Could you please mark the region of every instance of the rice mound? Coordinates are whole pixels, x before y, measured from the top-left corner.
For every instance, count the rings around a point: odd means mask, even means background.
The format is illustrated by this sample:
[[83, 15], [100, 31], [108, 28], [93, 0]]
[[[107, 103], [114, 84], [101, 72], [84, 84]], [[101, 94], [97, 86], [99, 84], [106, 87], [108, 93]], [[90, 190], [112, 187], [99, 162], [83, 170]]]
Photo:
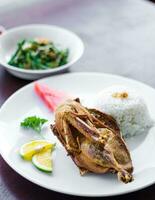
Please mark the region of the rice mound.
[[150, 129], [153, 125], [154, 123], [149, 114], [149, 112], [144, 100], [141, 96], [137, 94], [137, 92], [129, 88], [122, 86], [112, 86], [110, 87], [105, 89], [97, 95], [94, 107], [104, 112], [113, 116], [116, 120], [120, 128], [123, 137], [131, 137], [135, 135], [144, 133]]

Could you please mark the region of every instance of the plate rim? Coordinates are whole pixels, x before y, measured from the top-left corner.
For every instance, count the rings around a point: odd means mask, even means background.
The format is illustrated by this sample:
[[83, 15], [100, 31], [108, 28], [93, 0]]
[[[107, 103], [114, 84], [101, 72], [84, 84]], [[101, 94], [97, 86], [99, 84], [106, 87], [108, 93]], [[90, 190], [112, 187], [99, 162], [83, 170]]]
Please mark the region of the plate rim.
[[[43, 183], [41, 183], [37, 180], [24, 174], [21, 170], [16, 167], [15, 166], [10, 160], [3, 155], [1, 148], [1, 145], [0, 148], [0, 154], [5, 162], [18, 174], [21, 176], [34, 184], [52, 191], [67, 195], [77, 196], [84, 197], [110, 197], [115, 196], [122, 195], [138, 191], [148, 187], [154, 184], [155, 182], [155, 180], [154, 180], [149, 183], [145, 185], [140, 186], [135, 188], [130, 188], [124, 191], [116, 192], [115, 192], [111, 194], [88, 194], [87, 193], [83, 194], [79, 194], [75, 192], [66, 191], [61, 188], [62, 189], [56, 188], [52, 188]], [[139, 84], [139, 83], [150, 88], [151, 89], [155, 91], [155, 89], [149, 85], [146, 84], [140, 81], [134, 80], [134, 79], [118, 75], [108, 73], [90, 72], [70, 72], [72, 73], [68, 73], [59, 75], [55, 75], [54, 77], [78, 75], [93, 75], [91, 74], [98, 76], [107, 76], [124, 79], [125, 80], [132, 81]], [[42, 78], [27, 84], [24, 86], [15, 91], [14, 93], [7, 98], [1, 106], [0, 109], [0, 113], [1, 113], [5, 107], [12, 99], [17, 94], [21, 92], [29, 87], [35, 83], [33, 82], [48, 80], [46, 79], [50, 79], [54, 76], [50, 76], [48, 77]], [[1, 118], [0, 120], [1, 122]]]

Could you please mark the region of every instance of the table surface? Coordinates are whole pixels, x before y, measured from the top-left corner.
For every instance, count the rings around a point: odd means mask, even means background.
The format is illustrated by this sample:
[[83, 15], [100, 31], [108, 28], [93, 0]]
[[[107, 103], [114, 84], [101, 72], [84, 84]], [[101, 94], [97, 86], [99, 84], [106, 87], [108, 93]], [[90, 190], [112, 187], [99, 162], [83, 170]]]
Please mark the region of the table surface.
[[[85, 51], [83, 56], [78, 63], [77, 62], [69, 72], [84, 71], [90, 71], [112, 73], [121, 75], [141, 81], [155, 87], [155, 14], [155, 4], [142, 0], [89, 0], [80, 0], [76, 1], [72, 0], [44, 0], [44, 3], [40, 0], [38, 4], [34, 3], [30, 7], [28, 4], [23, 7], [13, 10], [0, 12], [0, 24], [8, 28], [19, 25], [34, 23], [40, 23], [55, 24], [69, 29], [77, 33], [83, 40], [85, 44]], [[0, 200], [31, 200], [52, 199], [57, 200], [66, 199], [71, 200], [78, 199], [80, 200], [88, 198], [70, 196], [61, 194], [44, 189], [28, 181], [19, 175], [10, 168], [0, 156]], [[30, 82], [18, 79], [10, 75], [0, 66], [0, 106], [14, 91]], [[139, 199], [143, 200], [146, 199], [154, 200], [155, 184], [145, 189], [129, 194], [115, 197], [105, 198], [110, 200], [114, 199], [119, 200], [125, 200], [130, 199], [134, 200]]]

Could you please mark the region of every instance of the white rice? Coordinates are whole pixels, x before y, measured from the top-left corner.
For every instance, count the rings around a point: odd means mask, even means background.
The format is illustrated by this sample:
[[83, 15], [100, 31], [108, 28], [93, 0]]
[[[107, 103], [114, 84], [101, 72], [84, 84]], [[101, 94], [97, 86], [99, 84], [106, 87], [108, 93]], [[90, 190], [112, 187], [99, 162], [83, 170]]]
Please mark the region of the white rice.
[[[94, 106], [98, 109], [104, 112], [113, 116], [116, 120], [124, 137], [129, 137], [147, 132], [153, 125], [153, 121], [150, 116], [146, 105], [143, 98], [139, 95], [138, 96], [137, 92], [129, 88], [121, 86], [113, 86], [106, 89], [104, 89], [101, 93], [100, 92], [96, 98]], [[124, 98], [120, 98], [115, 96], [115, 94], [120, 94], [124, 92], [126, 92], [127, 95], [128, 93], [128, 97]]]

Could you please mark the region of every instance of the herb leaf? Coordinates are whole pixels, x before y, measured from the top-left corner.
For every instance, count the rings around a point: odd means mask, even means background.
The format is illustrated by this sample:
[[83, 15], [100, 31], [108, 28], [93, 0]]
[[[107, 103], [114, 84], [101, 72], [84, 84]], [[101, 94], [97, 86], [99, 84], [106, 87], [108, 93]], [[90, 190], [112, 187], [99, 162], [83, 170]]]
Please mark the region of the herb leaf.
[[40, 133], [41, 131], [41, 129], [44, 123], [45, 123], [49, 120], [41, 118], [40, 118], [36, 116], [31, 116], [26, 118], [25, 118], [23, 122], [20, 123], [21, 126], [28, 129], [32, 129], [37, 132]]

